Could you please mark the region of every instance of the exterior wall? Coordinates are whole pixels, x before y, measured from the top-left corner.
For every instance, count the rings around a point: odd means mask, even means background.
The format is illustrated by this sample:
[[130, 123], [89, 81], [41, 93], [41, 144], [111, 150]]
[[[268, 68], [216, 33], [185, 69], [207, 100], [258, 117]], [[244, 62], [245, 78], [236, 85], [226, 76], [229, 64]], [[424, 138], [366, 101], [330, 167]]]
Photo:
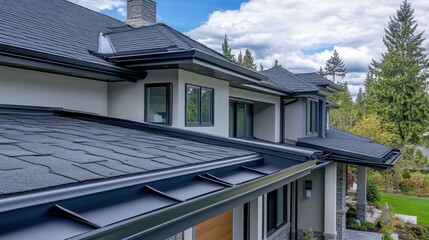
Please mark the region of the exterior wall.
[[[311, 228], [314, 231], [315, 235], [321, 234], [323, 237], [324, 227], [324, 182], [325, 174], [324, 176], [325, 169], [321, 168], [302, 178], [298, 180], [298, 235], [302, 235], [303, 230], [307, 230]], [[312, 180], [312, 198], [304, 198], [304, 184], [305, 180]]]
[[230, 97], [238, 98], [243, 99], [254, 101], [254, 137], [260, 139], [273, 142], [280, 142], [280, 97], [273, 96], [255, 92], [234, 88], [230, 88], [229, 93]]
[[285, 115], [284, 118], [285, 122], [284, 131], [284, 137], [286, 142], [295, 142], [299, 138], [306, 136], [306, 98], [299, 98], [298, 101], [284, 107], [284, 111]]
[[177, 118], [178, 112], [177, 108], [178, 98], [178, 70], [173, 69], [169, 70], [157, 70], [149, 71], [147, 78], [136, 83], [125, 82], [109, 83], [108, 88], [108, 116], [140, 122], [144, 122], [144, 117], [145, 89], [144, 85], [148, 83], [172, 83], [172, 87], [173, 97], [172, 102], [173, 106], [172, 119], [172, 126], [177, 126]]
[[336, 194], [337, 210], [336, 214], [337, 216], [336, 226], [337, 232], [337, 238], [338, 240], [345, 239], [346, 221], [346, 213], [347, 211], [345, 199], [346, 195], [346, 187], [347, 189], [346, 182], [347, 177], [346, 172], [346, 166], [348, 165], [339, 163], [337, 165], [337, 196]]
[[274, 233], [269, 237], [268, 236], [267, 240], [281, 240], [290, 239], [290, 232], [291, 228], [290, 223], [288, 223]]
[[56, 107], [79, 111], [88, 112], [103, 115], [107, 115], [107, 83], [88, 79], [67, 76], [55, 74], [10, 67], [0, 66], [0, 104], [25, 105], [29, 106], [52, 107]]
[[[173, 107], [177, 112], [173, 111], [173, 115], [177, 117], [177, 123], [172, 125], [175, 127], [182, 128], [189, 130], [212, 134], [221, 136], [228, 137], [229, 133], [229, 82], [180, 69], [178, 72], [179, 83], [178, 81], [178, 91], [176, 101]], [[205, 87], [212, 88], [214, 89], [214, 126], [194, 127], [186, 127], [185, 122], [185, 102], [186, 84], [192, 84]]]

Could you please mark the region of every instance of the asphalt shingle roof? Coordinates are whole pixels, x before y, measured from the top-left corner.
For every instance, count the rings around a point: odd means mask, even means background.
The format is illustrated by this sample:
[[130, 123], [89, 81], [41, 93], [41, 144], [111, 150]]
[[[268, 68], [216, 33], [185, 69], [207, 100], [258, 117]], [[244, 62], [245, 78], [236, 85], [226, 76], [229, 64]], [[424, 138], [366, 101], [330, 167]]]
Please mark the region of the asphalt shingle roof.
[[297, 77], [291, 72], [287, 70], [280, 66], [278, 66], [261, 72], [264, 74], [268, 76], [270, 78], [266, 81], [276, 86], [281, 88], [285, 88], [290, 91], [297, 93], [304, 92], [317, 92], [318, 88], [314, 85], [309, 83]]
[[327, 135], [325, 138], [317, 137], [307, 137], [299, 139], [297, 143], [297, 146], [308, 147], [345, 156], [359, 159], [370, 162], [381, 163], [389, 162], [391, 157], [397, 156], [390, 154], [398, 150], [391, 147], [374, 143], [369, 139], [335, 129], [331, 129], [327, 131]]
[[305, 81], [309, 83], [313, 84], [317, 86], [326, 86], [331, 84], [332, 82], [316, 73], [299, 73], [294, 75]]
[[70, 118], [50, 115], [29, 115], [0, 113], [0, 197], [5, 195], [56, 187], [88, 181], [103, 180], [115, 177], [150, 172], [227, 159], [254, 154], [249, 151], [211, 145], [144, 131], [130, 129]]
[[112, 65], [110, 63], [90, 54], [87, 50], [98, 51], [99, 33], [111, 32], [113, 28], [127, 28], [126, 24], [113, 18], [91, 10], [65, 0], [2, 0], [0, 10], [0, 44], [2, 44], [64, 57], [76, 60], [80, 60], [103, 65]]
[[179, 50], [190, 50], [195, 49], [215, 57], [228, 61], [223, 55], [192, 39], [182, 33], [179, 32], [165, 24], [159, 23], [154, 25], [143, 27], [136, 29], [125, 31], [111, 33], [107, 35], [110, 39], [114, 48], [117, 53], [132, 51], [159, 51], [159, 49]]

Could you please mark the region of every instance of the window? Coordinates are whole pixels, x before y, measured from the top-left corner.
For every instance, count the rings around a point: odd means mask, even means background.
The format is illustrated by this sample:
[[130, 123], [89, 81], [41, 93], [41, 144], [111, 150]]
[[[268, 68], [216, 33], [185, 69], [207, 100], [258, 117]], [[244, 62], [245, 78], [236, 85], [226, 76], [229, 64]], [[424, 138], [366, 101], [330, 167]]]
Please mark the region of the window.
[[306, 113], [307, 121], [307, 134], [316, 134], [318, 131], [318, 104], [317, 100], [309, 99], [307, 101], [307, 109]]
[[268, 193], [266, 199], [267, 202], [266, 207], [267, 210], [266, 213], [267, 224], [266, 222], [267, 230], [267, 236], [269, 236], [277, 230], [287, 223], [287, 186], [283, 186], [285, 187], [280, 188]]
[[242, 101], [236, 100], [230, 100], [229, 107], [229, 136], [239, 138], [253, 138], [253, 103], [249, 102]]
[[171, 125], [171, 112], [170, 105], [171, 84], [145, 84], [145, 122], [158, 124], [162, 124]]
[[192, 85], [186, 84], [186, 126], [212, 126], [214, 117], [213, 115], [214, 111], [214, 89], [208, 88]]

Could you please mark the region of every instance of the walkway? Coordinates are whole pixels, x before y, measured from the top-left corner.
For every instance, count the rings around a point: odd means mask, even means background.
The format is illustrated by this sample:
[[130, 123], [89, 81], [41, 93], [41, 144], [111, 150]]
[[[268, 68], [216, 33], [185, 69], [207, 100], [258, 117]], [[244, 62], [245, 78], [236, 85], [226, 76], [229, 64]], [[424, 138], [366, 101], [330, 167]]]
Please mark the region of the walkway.
[[[351, 230], [347, 229], [346, 232], [346, 239], [349, 240], [381, 240], [382, 238], [382, 234], [375, 233], [371, 232], [367, 232]], [[398, 239], [398, 235], [396, 233], [391, 235], [396, 240]]]

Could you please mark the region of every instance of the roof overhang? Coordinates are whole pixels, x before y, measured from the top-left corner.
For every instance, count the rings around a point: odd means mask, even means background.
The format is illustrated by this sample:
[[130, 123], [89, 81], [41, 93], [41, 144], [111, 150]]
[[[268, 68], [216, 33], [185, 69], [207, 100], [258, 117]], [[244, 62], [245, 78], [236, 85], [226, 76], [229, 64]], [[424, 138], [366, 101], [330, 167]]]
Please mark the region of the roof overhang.
[[144, 79], [147, 75], [147, 72], [135, 71], [121, 68], [114, 66], [103, 65], [59, 56], [40, 52], [6, 45], [0, 44], [0, 65], [27, 69], [71, 76], [76, 77], [80, 77], [94, 80], [111, 82], [120, 81], [136, 81], [140, 79]]
[[[55, 236], [60, 238], [77, 239], [164, 239], [195, 225], [220, 213], [261, 196], [290, 182], [309, 174], [316, 165], [316, 160], [304, 162], [298, 162], [266, 156], [262, 159], [260, 155], [255, 155], [229, 160], [176, 169], [166, 172], [160, 172], [135, 176], [59, 189], [0, 199], [0, 215], [2, 219], [0, 226], [0, 239], [6, 238], [30, 238], [34, 236]], [[191, 199], [179, 199], [164, 189], [172, 188], [179, 189], [181, 195], [191, 194]], [[195, 185], [191, 192], [180, 187], [188, 182], [195, 183], [200, 182], [204, 185]], [[192, 197], [195, 191], [201, 191], [200, 195]], [[233, 185], [231, 181], [239, 182]]]
[[[326, 160], [329, 160], [364, 166], [372, 168], [385, 169], [393, 167], [396, 162], [401, 159], [402, 155], [400, 150], [393, 148], [368, 142], [343, 139], [337, 139], [334, 141], [329, 141], [332, 139], [326, 138], [302, 138], [297, 141], [296, 146], [305, 147], [320, 150], [327, 154]], [[379, 148], [379, 150], [374, 151], [375, 148]]]
[[140, 51], [126, 52], [122, 53], [106, 54], [101, 55], [102, 58], [110, 62], [129, 69], [141, 70], [175, 68], [179, 68], [229, 81], [235, 81], [240, 84], [248, 82], [257, 83], [268, 78], [267, 76], [252, 70], [246, 68], [233, 62], [213, 56], [195, 49], [189, 50], [180, 50], [170, 51], [167, 49], [162, 49], [154, 52]]

